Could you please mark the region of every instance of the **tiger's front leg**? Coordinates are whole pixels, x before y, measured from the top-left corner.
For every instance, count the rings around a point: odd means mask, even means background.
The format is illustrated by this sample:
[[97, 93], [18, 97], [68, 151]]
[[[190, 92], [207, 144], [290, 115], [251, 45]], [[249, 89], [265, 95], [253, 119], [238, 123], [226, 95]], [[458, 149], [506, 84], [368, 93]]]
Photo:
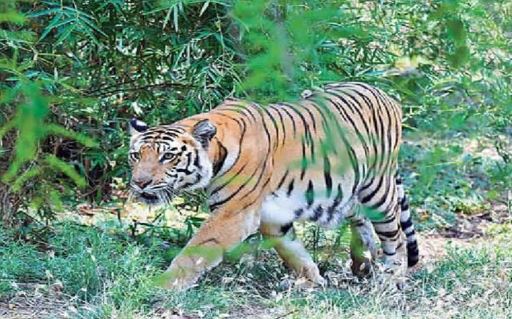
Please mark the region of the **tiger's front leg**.
[[222, 261], [223, 254], [233, 248], [259, 229], [260, 219], [258, 210], [250, 208], [242, 211], [237, 211], [233, 209], [224, 208], [215, 213], [202, 225], [197, 233], [189, 242], [183, 250], [175, 257], [170, 266], [164, 274], [158, 278], [157, 283], [161, 286], [171, 289], [181, 290], [190, 288], [199, 278], [203, 273], [216, 266]]
[[262, 223], [260, 230], [264, 237], [272, 242], [273, 247], [288, 267], [294, 270], [299, 276], [303, 276], [316, 285], [323, 286], [326, 284], [325, 279], [321, 276], [317, 265], [306, 249], [301, 241], [295, 235], [292, 223], [285, 225], [266, 224]]

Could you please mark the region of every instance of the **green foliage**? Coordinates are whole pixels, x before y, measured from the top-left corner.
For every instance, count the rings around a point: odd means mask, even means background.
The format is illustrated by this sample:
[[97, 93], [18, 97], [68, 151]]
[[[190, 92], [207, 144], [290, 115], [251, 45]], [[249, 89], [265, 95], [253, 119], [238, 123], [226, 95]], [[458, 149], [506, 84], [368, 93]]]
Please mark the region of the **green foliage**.
[[[1, 5], [3, 28], [0, 39], [0, 64], [1, 70], [0, 103], [5, 106], [0, 121], [0, 138], [8, 142], [2, 144], [1, 156], [8, 165], [0, 167], [5, 190], [21, 197], [21, 209], [35, 208], [39, 215], [51, 217], [62, 201], [60, 194], [68, 195], [66, 201], [75, 201], [79, 191], [66, 181], [72, 181], [94, 199], [100, 200], [108, 197], [109, 184], [112, 177], [125, 177], [127, 171], [125, 121], [135, 115], [143, 115], [150, 122], [169, 122], [211, 107], [232, 91], [233, 83], [238, 80], [233, 63], [235, 56], [232, 42], [222, 34], [230, 22], [226, 19], [225, 8], [221, 3], [181, 4], [175, 9], [145, 2], [130, 5], [117, 1], [94, 1], [83, 3], [52, 1], [37, 3], [10, 1]], [[165, 18], [174, 11], [174, 24], [170, 26]], [[202, 21], [197, 25], [189, 22], [199, 16]], [[99, 148], [90, 148], [96, 145], [91, 138], [99, 142]]]
[[[335, 80], [356, 80], [376, 84], [402, 102], [407, 136], [451, 141], [445, 144], [426, 144], [427, 152], [409, 152], [406, 147], [402, 157], [407, 157], [406, 182], [411, 186], [414, 204], [439, 203], [428, 207], [445, 221], [453, 220], [453, 212], [470, 207], [484, 207], [486, 199], [494, 200], [510, 187], [510, 139], [512, 123], [511, 6], [510, 1], [442, 0], [430, 2], [403, 0], [390, 3], [370, 1], [241, 1], [92, 1], [62, 1], [28, 2], [11, 0], [0, 5], [2, 30], [0, 34], [1, 102], [0, 133], [3, 142], [0, 157], [11, 164], [1, 168], [3, 187], [18, 195], [23, 207], [32, 207], [47, 215], [65, 203], [77, 201], [77, 191], [96, 201], [108, 200], [112, 178], [128, 178], [126, 120], [136, 115], [153, 124], [166, 123], [210, 109], [231, 94], [263, 102], [297, 99], [303, 89], [314, 88]], [[481, 166], [477, 155], [463, 151], [465, 145], [451, 142], [462, 138], [481, 139], [492, 141], [501, 158]], [[467, 171], [473, 169], [485, 176], [484, 187], [474, 181]], [[448, 194], [449, 187], [456, 187], [456, 194]]]

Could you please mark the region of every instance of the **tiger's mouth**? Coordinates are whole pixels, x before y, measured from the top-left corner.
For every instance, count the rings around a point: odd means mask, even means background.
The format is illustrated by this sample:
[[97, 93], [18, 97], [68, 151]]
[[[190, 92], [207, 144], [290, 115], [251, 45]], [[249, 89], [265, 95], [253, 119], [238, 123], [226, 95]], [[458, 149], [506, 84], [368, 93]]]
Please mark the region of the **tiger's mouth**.
[[132, 194], [134, 195], [136, 199], [146, 204], [151, 205], [168, 204], [172, 201], [174, 197], [174, 193], [173, 193], [169, 191], [149, 192], [143, 192], [132, 190]]
[[145, 199], [146, 200], [157, 200], [160, 198], [157, 195], [145, 192], [144, 192], [140, 194], [141, 198]]
[[154, 194], [145, 192], [141, 192], [143, 193], [138, 193], [138, 195], [139, 199], [140, 199], [147, 204], [157, 204], [161, 202], [161, 201], [160, 197]]

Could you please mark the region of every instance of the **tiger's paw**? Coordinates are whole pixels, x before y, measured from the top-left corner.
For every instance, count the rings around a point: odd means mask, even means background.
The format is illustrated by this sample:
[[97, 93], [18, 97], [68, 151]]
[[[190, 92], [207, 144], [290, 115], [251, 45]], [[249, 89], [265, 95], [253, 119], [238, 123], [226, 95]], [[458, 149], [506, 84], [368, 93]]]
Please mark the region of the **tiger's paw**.
[[294, 287], [300, 290], [305, 289], [313, 289], [322, 288], [326, 287], [327, 281], [321, 276], [317, 277], [314, 282], [310, 279], [306, 277], [301, 277], [297, 279], [294, 283]]
[[303, 266], [302, 270], [300, 273], [301, 276], [305, 278], [305, 280], [310, 282], [312, 285], [324, 287], [326, 285], [326, 281], [320, 274], [318, 267], [315, 263], [311, 263], [313, 264], [308, 264]]
[[291, 289], [306, 290], [312, 290], [320, 288], [326, 287], [327, 282], [321, 275], [313, 281], [306, 277], [302, 276], [295, 279], [291, 278], [287, 278], [281, 281], [279, 284], [280, 289], [287, 290]]
[[280, 283], [281, 288], [286, 289], [294, 288], [299, 290], [306, 289], [312, 289], [325, 287], [327, 285], [327, 281], [321, 276], [318, 268], [316, 264], [313, 263], [309, 264], [303, 265], [301, 269], [297, 273], [297, 279], [288, 278], [284, 280]]
[[304, 288], [311, 288], [326, 287], [327, 281], [320, 274], [320, 270], [318, 270], [318, 266], [314, 263], [308, 264], [303, 266], [299, 274], [299, 279], [295, 283], [295, 287]]
[[180, 291], [187, 290], [193, 287], [196, 282], [201, 275], [187, 268], [176, 266], [171, 266], [167, 271], [157, 276], [153, 279], [153, 283], [158, 287], [171, 290]]
[[371, 274], [373, 266], [372, 258], [371, 257], [363, 256], [356, 256], [353, 254], [351, 254], [351, 265], [350, 265], [352, 273], [357, 277], [362, 278], [368, 277]]
[[382, 272], [381, 278], [383, 282], [391, 285], [396, 287], [397, 289], [402, 290], [405, 286], [407, 271], [407, 263], [397, 258], [395, 259], [389, 259], [385, 260], [383, 265], [381, 266]]

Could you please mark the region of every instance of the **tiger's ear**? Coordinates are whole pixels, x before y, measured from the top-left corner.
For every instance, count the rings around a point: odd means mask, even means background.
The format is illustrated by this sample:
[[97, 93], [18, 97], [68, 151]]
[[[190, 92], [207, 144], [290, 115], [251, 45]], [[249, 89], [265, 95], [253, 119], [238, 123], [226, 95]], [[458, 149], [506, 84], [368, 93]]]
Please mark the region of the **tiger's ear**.
[[148, 129], [148, 125], [146, 123], [135, 118], [132, 118], [129, 123], [129, 131], [132, 136], [142, 133]]
[[216, 128], [209, 120], [205, 119], [196, 123], [193, 128], [192, 133], [193, 136], [205, 149], [208, 148], [209, 143], [213, 137], [216, 133]]

